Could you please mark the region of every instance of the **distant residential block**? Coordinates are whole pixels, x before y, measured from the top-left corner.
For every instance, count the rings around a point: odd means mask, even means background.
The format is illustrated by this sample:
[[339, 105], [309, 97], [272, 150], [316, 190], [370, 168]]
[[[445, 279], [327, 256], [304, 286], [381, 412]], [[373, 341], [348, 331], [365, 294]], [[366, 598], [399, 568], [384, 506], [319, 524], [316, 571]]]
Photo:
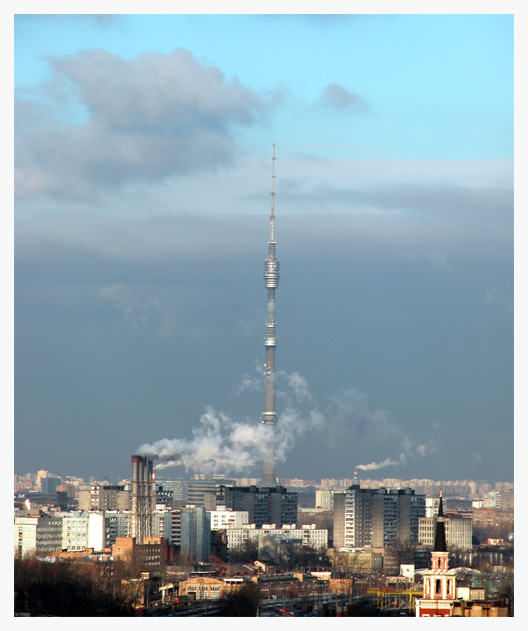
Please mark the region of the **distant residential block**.
[[[469, 552], [472, 548], [472, 543], [473, 527], [472, 520], [464, 517], [452, 515], [444, 518], [447, 545], [449, 549], [456, 549]], [[423, 517], [419, 519], [419, 543], [432, 548], [435, 540], [436, 526], [436, 516], [432, 517]]]

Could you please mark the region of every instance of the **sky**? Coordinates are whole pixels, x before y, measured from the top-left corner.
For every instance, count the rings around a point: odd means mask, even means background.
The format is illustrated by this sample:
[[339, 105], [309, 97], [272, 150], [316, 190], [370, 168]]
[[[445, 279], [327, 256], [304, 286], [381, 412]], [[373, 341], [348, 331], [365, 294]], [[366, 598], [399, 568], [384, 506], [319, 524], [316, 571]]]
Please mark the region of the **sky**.
[[152, 454], [159, 474], [180, 478], [202, 472], [259, 478], [263, 445], [265, 288], [262, 274], [269, 236], [272, 147], [276, 142], [276, 240], [282, 273], [277, 293], [277, 477], [315, 479], [359, 476], [513, 481], [514, 395], [514, 117], [513, 15], [151, 15], [16, 15], [14, 21], [14, 454], [15, 474], [46, 469], [59, 475], [128, 477], [132, 453]]

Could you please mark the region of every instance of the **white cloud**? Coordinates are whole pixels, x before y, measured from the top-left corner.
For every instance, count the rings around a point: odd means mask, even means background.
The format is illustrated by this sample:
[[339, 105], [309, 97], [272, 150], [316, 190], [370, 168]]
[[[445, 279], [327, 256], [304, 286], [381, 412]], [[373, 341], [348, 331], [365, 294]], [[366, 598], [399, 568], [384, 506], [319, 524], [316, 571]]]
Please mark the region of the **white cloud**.
[[[85, 50], [73, 56], [47, 58], [54, 72], [53, 79], [28, 96], [19, 92], [17, 100], [17, 129], [15, 153], [17, 195], [26, 196], [40, 194], [66, 198], [97, 199], [101, 189], [129, 182], [162, 180], [173, 174], [213, 169], [233, 161], [235, 146], [234, 128], [254, 124], [264, 114], [265, 106], [259, 97], [235, 77], [228, 79], [218, 68], [197, 60], [188, 50], [178, 49], [166, 54], [148, 52], [130, 61], [103, 50]], [[52, 115], [38, 123], [45, 116], [44, 108], [29, 119], [26, 96], [54, 103], [59, 117], [63, 113], [60, 124]], [[68, 125], [63, 119], [73, 104], [87, 113], [87, 120]]]

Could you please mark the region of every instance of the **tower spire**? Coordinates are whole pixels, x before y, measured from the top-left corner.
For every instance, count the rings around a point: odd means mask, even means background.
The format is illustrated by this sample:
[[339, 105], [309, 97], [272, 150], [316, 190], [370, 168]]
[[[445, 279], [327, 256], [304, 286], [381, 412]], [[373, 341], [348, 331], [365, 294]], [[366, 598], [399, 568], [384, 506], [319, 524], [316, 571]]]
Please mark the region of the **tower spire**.
[[449, 570], [449, 553], [447, 548], [442, 496], [444, 491], [440, 485], [438, 512], [434, 545], [431, 555], [431, 570], [424, 570], [423, 597], [416, 601], [416, 613], [417, 617], [428, 616], [453, 616], [453, 606], [456, 596], [456, 570]]
[[262, 422], [269, 430], [269, 440], [267, 445], [266, 454], [263, 460], [263, 474], [261, 480], [261, 487], [273, 487], [278, 485], [275, 475], [275, 427], [277, 420], [277, 416], [275, 408], [275, 349], [277, 344], [275, 314], [275, 291], [278, 286], [280, 274], [280, 265], [276, 255], [275, 228], [275, 143], [273, 143], [272, 166], [272, 180], [270, 226], [270, 240], [268, 244], [268, 256], [264, 264], [264, 278], [267, 291], [267, 311], [265, 335], [266, 362], [264, 366], [265, 380], [265, 409], [261, 417]]
[[439, 507], [437, 519], [434, 548], [432, 549], [436, 552], [447, 552], [447, 548], [445, 526], [443, 508], [443, 504], [442, 500], [443, 490], [442, 486], [440, 486], [439, 501]]
[[275, 143], [273, 143], [272, 168], [272, 179], [271, 202], [270, 225], [270, 242], [275, 242], [274, 233], [274, 229], [275, 215], [274, 211], [275, 191], [275, 159], [276, 161], [275, 152]]

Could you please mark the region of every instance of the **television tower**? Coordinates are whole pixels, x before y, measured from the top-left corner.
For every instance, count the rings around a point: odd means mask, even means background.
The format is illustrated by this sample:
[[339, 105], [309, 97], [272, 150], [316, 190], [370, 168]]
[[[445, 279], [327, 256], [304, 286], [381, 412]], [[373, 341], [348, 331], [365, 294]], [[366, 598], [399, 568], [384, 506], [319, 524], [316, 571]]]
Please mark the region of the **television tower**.
[[280, 266], [279, 261], [276, 257], [276, 246], [274, 230], [275, 215], [274, 210], [275, 188], [275, 143], [273, 143], [272, 170], [271, 210], [270, 219], [270, 239], [268, 243], [268, 255], [264, 264], [264, 278], [267, 291], [267, 309], [265, 343], [266, 357], [266, 362], [264, 366], [265, 380], [265, 409], [261, 417], [262, 423], [270, 429], [271, 436], [267, 447], [267, 452], [263, 460], [263, 471], [260, 487], [277, 487], [277, 481], [275, 475], [275, 426], [277, 422], [277, 416], [275, 408], [275, 349], [277, 345], [275, 314], [275, 291], [278, 286], [280, 274]]

